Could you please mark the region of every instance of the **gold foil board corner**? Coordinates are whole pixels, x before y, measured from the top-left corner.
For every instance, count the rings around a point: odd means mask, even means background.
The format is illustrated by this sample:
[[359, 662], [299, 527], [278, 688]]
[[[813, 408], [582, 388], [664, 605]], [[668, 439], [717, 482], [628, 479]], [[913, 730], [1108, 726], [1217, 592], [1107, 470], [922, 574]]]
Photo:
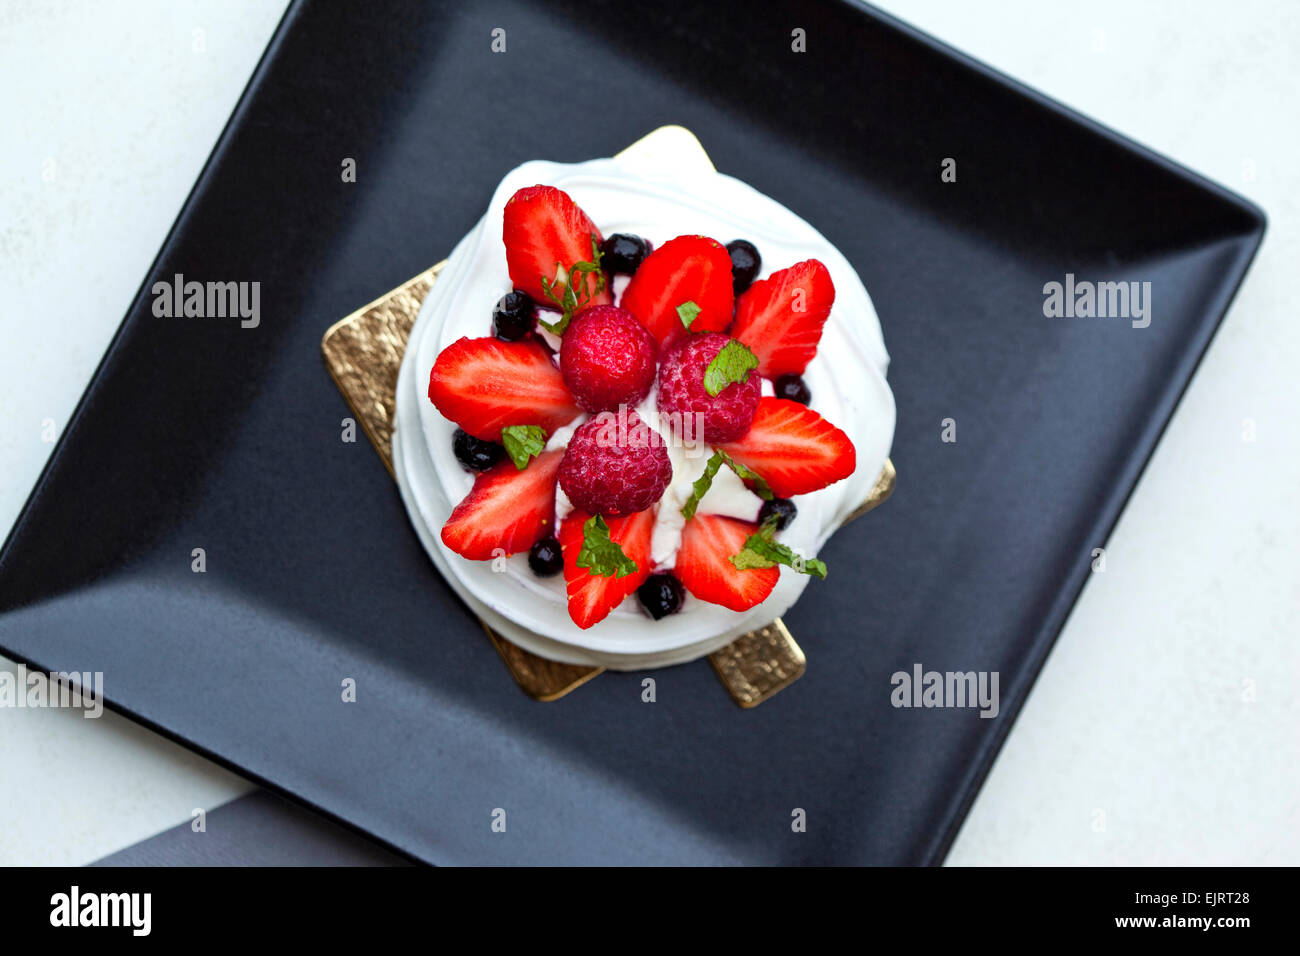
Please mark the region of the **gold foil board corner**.
[[778, 618], [770, 625], [742, 635], [730, 644], [708, 656], [721, 681], [726, 686], [734, 701], [743, 708], [755, 707], [799, 679], [805, 673], [806, 657], [782, 621]]

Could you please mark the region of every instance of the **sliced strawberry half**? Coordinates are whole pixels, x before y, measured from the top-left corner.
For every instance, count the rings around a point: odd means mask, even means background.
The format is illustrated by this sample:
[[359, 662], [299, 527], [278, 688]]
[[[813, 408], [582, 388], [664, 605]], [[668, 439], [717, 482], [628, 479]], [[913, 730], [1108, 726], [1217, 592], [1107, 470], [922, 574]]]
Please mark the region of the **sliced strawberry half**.
[[779, 567], [738, 570], [730, 561], [730, 557], [741, 552], [748, 537], [758, 531], [758, 525], [729, 517], [709, 515], [697, 515], [685, 524], [674, 571], [684, 587], [698, 599], [739, 611], [749, 610], [767, 598], [779, 580]]
[[810, 259], [774, 273], [766, 279], [756, 282], [738, 298], [736, 309], [736, 320], [731, 334], [748, 346], [760, 360], [759, 374], [771, 379], [786, 374], [802, 374], [815, 354], [835, 297], [835, 290], [829, 271], [819, 260]]
[[620, 545], [625, 555], [637, 563], [637, 571], [623, 577], [609, 577], [591, 574], [589, 568], [579, 568], [575, 562], [583, 545], [584, 525], [592, 515], [576, 510], [562, 521], [558, 539], [561, 544], [570, 618], [582, 629], [586, 629], [602, 620], [645, 581], [652, 569], [651, 542], [654, 525], [654, 509], [647, 509], [624, 517], [606, 519], [611, 539]]
[[693, 234], [672, 239], [653, 251], [637, 269], [622, 296], [619, 305], [633, 313], [663, 346], [688, 333], [677, 307], [692, 301], [698, 310], [688, 327], [690, 332], [723, 331], [729, 326], [733, 317], [734, 295], [731, 260], [726, 248], [715, 240]]
[[473, 436], [490, 441], [500, 442], [502, 427], [514, 425], [540, 425], [548, 434], [574, 419], [580, 412], [545, 348], [534, 341], [506, 342], [492, 337], [458, 339], [439, 354], [430, 373], [428, 396], [442, 414]]
[[782, 498], [813, 492], [851, 475], [856, 468], [856, 451], [848, 436], [811, 409], [797, 402], [764, 396], [759, 403], [749, 431], [738, 440], [722, 444], [720, 448], [765, 479], [776, 496]]
[[[503, 239], [510, 278], [516, 288], [526, 292], [540, 305], [551, 305], [542, 284], [543, 277], [552, 282], [563, 279], [574, 263], [593, 259], [593, 238], [597, 248], [603, 240], [600, 230], [567, 193], [553, 186], [538, 185], [519, 189], [504, 207]], [[602, 291], [597, 292], [597, 274], [584, 274], [589, 297], [574, 313], [593, 305], [612, 303], [612, 294], [607, 280]]]
[[509, 554], [528, 550], [540, 537], [553, 532], [556, 478], [563, 451], [556, 450], [540, 454], [521, 471], [508, 459], [478, 475], [470, 492], [452, 512], [441, 532], [441, 540], [452, 550], [470, 560], [490, 560], [502, 552]]

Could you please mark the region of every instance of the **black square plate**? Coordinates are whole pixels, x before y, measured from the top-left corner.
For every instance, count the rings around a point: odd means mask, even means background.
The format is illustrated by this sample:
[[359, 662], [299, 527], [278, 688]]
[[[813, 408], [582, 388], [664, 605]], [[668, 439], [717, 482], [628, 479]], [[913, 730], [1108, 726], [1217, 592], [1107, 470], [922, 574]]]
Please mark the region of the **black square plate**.
[[[1263, 214], [1242, 200], [869, 9], [848, 3], [419, 2], [383, 4], [295, 3], [284, 20], [0, 556], [0, 646], [42, 669], [101, 670], [111, 704], [188, 745], [423, 860], [438, 862], [784, 862], [939, 863], [1107, 536], [1225, 311], [1264, 232]], [[519, 693], [476, 623], [423, 555], [391, 480], [368, 444], [339, 440], [346, 407], [320, 360], [319, 339], [330, 323], [444, 257], [478, 218], [501, 175], [530, 157], [572, 161], [609, 155], [668, 122], [694, 130], [718, 167], [773, 196], [818, 226], [860, 270], [883, 320], [898, 408], [896, 493], [886, 506], [838, 534], [823, 554], [833, 571], [785, 618], [810, 659], [807, 676], [755, 711], [738, 710], [704, 662], [657, 672], [657, 704], [641, 703], [640, 674], [608, 674], [557, 703], [539, 704]], [[1001, 713], [892, 708], [890, 675], [918, 663], [929, 669], [1000, 672]], [[261, 282], [261, 325], [245, 330], [236, 319], [156, 318], [150, 287], [179, 273], [190, 279]], [[1043, 286], [1065, 278], [1151, 282], [1152, 321], [1044, 317]], [[354, 677], [359, 700], [342, 703], [340, 682]], [[957, 442], [941, 442], [941, 420], [956, 420]], [[807, 833], [791, 832], [793, 809], [807, 811]], [[492, 832], [493, 809], [507, 810], [507, 832]], [[957, 182], [941, 180], [943, 159], [957, 160]], [[202, 547], [208, 571], [191, 572], [191, 551]], [[357, 182], [342, 182], [341, 163], [356, 159]], [[490, 48], [496, 27], [506, 29], [506, 53]], [[793, 29], [805, 30], [806, 53], [792, 50]]]

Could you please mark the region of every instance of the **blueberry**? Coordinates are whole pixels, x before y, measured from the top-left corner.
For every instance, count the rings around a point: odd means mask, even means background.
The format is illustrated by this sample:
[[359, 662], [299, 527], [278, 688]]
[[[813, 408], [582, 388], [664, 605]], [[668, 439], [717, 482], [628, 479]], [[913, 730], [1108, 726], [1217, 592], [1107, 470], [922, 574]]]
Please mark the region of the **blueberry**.
[[644, 238], [630, 234], [612, 234], [601, 243], [602, 267], [607, 273], [633, 275], [650, 252], [650, 245]]
[[775, 515], [777, 517], [776, 530], [784, 530], [797, 514], [797, 507], [790, 499], [776, 498], [763, 503], [759, 513], [759, 522], [761, 526], [766, 520]]
[[684, 595], [681, 583], [670, 573], [657, 573], [652, 575], [637, 589], [637, 596], [642, 606], [653, 619], [657, 620], [680, 610]]
[[732, 264], [734, 293], [738, 295], [748, 289], [757, 276], [761, 266], [761, 257], [756, 247], [748, 240], [736, 239], [726, 245]]
[[794, 374], [786, 374], [774, 379], [774, 391], [777, 398], [791, 400], [807, 406], [811, 399], [811, 392], [801, 376]]
[[563, 564], [561, 548], [557, 539], [548, 536], [541, 539], [532, 546], [529, 553], [529, 565], [534, 574], [539, 577], [552, 577], [562, 570]]
[[468, 470], [477, 472], [485, 470], [498, 463], [504, 450], [501, 445], [474, 437], [461, 429], [457, 429], [453, 438], [453, 447], [456, 458]]
[[495, 335], [504, 341], [516, 341], [528, 334], [533, 329], [536, 311], [534, 301], [527, 293], [515, 290], [502, 297], [496, 304], [493, 310], [493, 324]]

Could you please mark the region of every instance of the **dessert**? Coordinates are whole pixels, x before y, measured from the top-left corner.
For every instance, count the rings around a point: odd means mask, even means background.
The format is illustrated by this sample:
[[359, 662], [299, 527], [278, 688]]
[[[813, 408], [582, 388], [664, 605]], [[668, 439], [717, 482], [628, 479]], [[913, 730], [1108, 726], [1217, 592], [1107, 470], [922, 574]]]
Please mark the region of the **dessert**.
[[866, 499], [888, 455], [894, 424], [893, 400], [883, 377], [889, 360], [867, 292], [849, 263], [805, 221], [743, 183], [715, 172], [690, 133], [666, 127], [616, 159], [566, 165], [531, 161], [505, 176], [481, 222], [458, 245], [416, 319], [399, 377], [393, 452], [395, 473], [414, 526], [442, 575], [486, 622], [512, 642], [550, 659], [631, 669], [697, 658], [780, 616], [827, 567], [816, 557], [823, 542]]

